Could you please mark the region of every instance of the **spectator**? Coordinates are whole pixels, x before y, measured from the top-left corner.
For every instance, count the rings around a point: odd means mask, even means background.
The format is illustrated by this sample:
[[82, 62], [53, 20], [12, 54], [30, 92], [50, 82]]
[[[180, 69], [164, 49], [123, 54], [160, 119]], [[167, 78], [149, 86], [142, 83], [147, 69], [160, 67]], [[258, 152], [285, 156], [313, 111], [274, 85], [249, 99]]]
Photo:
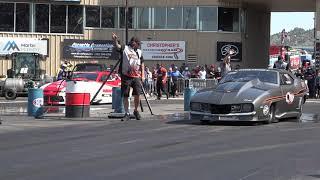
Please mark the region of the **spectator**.
[[66, 65], [65, 64], [61, 64], [60, 69], [57, 76], [57, 80], [60, 80], [68, 78], [67, 77]]
[[174, 67], [173, 72], [171, 74], [172, 83], [171, 84], [171, 93], [172, 97], [176, 97], [177, 95], [178, 79], [180, 77], [184, 78], [183, 77], [183, 76], [178, 69], [178, 67]]
[[315, 97], [315, 92], [316, 80], [315, 82], [316, 76], [314, 71], [310, 66], [305, 73], [304, 76], [307, 81], [307, 83], [309, 90], [309, 97], [311, 98]]
[[298, 69], [297, 70], [295, 74], [295, 76], [303, 80], [304, 78], [304, 74], [303, 76], [302, 69], [300, 68]]
[[151, 96], [153, 83], [152, 74], [152, 73], [148, 67], [146, 67], [145, 70], [145, 84], [144, 82], [145, 86], [145, 90], [147, 94]]
[[172, 68], [173, 70], [172, 66], [173, 65], [171, 65], [168, 70], [167, 75], [167, 91], [170, 95], [171, 94], [170, 90], [171, 92], [172, 80], [172, 72], [173, 72]]
[[190, 72], [188, 67], [185, 67], [185, 68], [182, 73], [182, 74], [185, 80], [186, 79], [190, 79], [191, 77], [191, 72]]
[[219, 82], [222, 76], [221, 75], [221, 69], [219, 66], [215, 72], [215, 80], [216, 78]]
[[180, 72], [183, 72], [187, 66], [185, 65], [187, 64], [183, 63], [182, 64], [180, 68]]
[[67, 79], [70, 79], [72, 74], [73, 66], [68, 60], [64, 60], [64, 63], [61, 64], [61, 68], [63, 66], [65, 68], [66, 76]]
[[273, 68], [280, 69], [287, 69], [287, 63], [284, 62], [282, 56], [278, 56], [278, 59], [274, 64]]
[[157, 81], [156, 85], [157, 89], [157, 99], [160, 100], [162, 96], [162, 92], [163, 92], [167, 95], [166, 96], [168, 100], [169, 96], [167, 92], [165, 91], [165, 87], [167, 79], [167, 70], [162, 66], [164, 65], [161, 65], [157, 64]]
[[215, 66], [213, 63], [212, 66], [211, 64], [208, 72], [207, 77], [211, 79], [215, 79]]
[[316, 81], [316, 92], [315, 95], [316, 93], [315, 97], [317, 98], [320, 98], [320, 70], [317, 74]]
[[222, 77], [230, 71], [231, 71], [231, 62], [230, 64], [231, 57], [230, 52], [223, 60], [222, 64], [220, 65], [221, 67], [220, 66], [221, 70], [221, 77]]
[[199, 77], [200, 79], [204, 79], [205, 81], [206, 77], [206, 71], [204, 67], [201, 67], [201, 70], [199, 72]]

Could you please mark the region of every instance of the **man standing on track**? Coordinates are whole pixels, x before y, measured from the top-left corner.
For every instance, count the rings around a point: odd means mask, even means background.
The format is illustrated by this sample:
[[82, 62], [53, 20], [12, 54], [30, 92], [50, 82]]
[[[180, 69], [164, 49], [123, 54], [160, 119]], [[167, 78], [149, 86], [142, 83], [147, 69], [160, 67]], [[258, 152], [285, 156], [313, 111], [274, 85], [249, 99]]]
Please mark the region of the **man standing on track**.
[[116, 49], [122, 53], [122, 66], [121, 70], [122, 78], [121, 86], [122, 94], [124, 97], [123, 104], [124, 102], [125, 115], [122, 120], [130, 120], [129, 103], [129, 98], [130, 86], [133, 90], [132, 94], [134, 97], [134, 111], [133, 113], [136, 119], [136, 120], [140, 120], [141, 116], [138, 111], [140, 100], [140, 95], [142, 91], [141, 87], [144, 80], [144, 64], [143, 59], [142, 52], [139, 48], [141, 43], [137, 37], [132, 37], [128, 45], [121, 45], [117, 35], [113, 33], [112, 36]]

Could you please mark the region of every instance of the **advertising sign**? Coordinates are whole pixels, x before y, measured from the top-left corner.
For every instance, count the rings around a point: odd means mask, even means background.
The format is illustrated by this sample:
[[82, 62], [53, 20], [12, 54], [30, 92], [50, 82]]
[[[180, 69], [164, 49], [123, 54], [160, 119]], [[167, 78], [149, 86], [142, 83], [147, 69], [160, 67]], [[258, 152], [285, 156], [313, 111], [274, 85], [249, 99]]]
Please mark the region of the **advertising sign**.
[[290, 56], [290, 69], [295, 70], [297, 70], [300, 66], [300, 56], [298, 55], [294, 55]]
[[241, 42], [217, 42], [217, 59], [218, 61], [222, 61], [226, 55], [228, 55], [231, 50], [234, 53], [232, 54], [231, 55], [231, 61], [241, 61], [242, 59], [242, 46]]
[[69, 39], [65, 39], [63, 43], [63, 58], [69, 59], [67, 58], [90, 59], [94, 58], [97, 59], [118, 59], [119, 53], [115, 51], [113, 47], [114, 47], [113, 42], [112, 40], [85, 40]]
[[46, 56], [48, 55], [48, 40], [42, 40], [31, 38], [8, 38], [4, 37], [6, 38], [0, 38], [0, 55], [6, 55], [11, 54], [15, 52], [32, 53], [38, 53], [43, 55]]
[[180, 60], [184, 61], [185, 59], [185, 41], [142, 41], [141, 48], [143, 52], [143, 56], [145, 60]]

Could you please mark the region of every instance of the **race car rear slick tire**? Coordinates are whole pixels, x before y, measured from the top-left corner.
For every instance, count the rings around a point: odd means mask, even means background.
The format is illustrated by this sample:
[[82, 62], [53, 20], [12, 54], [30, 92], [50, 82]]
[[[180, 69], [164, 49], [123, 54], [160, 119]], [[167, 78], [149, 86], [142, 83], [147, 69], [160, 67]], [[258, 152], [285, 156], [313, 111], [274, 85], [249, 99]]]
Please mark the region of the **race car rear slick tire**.
[[7, 89], [6, 91], [5, 89], [4, 96], [6, 100], [12, 100], [16, 99], [17, 95], [16, 91], [12, 89]]

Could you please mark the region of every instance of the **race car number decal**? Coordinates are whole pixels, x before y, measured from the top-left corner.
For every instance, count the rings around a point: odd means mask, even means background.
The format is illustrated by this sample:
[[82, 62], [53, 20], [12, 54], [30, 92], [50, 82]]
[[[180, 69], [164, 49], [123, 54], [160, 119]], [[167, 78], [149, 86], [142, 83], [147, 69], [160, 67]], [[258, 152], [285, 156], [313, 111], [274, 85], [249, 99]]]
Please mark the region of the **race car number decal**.
[[292, 104], [294, 100], [294, 94], [289, 92], [287, 92], [286, 97], [286, 103], [288, 104]]

